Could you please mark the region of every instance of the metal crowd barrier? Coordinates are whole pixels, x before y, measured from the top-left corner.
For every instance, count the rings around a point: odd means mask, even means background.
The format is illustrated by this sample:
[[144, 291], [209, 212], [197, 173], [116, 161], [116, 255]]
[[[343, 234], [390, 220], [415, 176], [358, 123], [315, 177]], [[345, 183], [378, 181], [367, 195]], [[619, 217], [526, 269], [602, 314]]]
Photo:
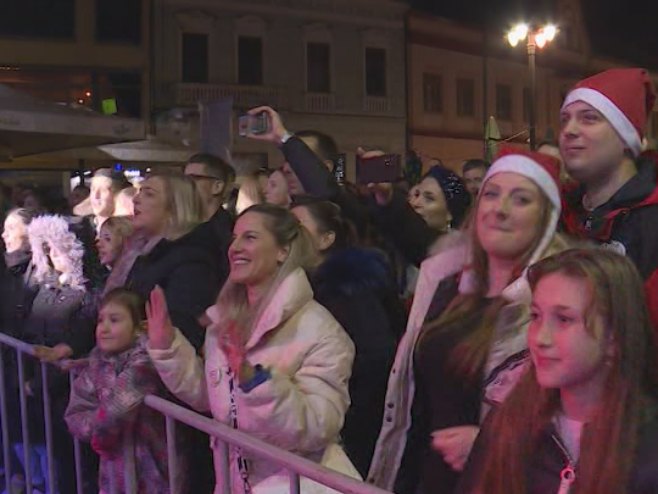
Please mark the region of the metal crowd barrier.
[[[288, 471], [290, 494], [301, 493], [300, 479], [304, 477], [344, 494], [390, 494], [389, 492], [326, 468], [314, 462], [266, 443], [245, 433], [154, 395], [147, 395], [144, 403], [165, 416], [170, 489], [172, 494], [181, 494], [175, 481], [179, 469], [176, 447], [176, 421], [181, 422], [218, 439], [222, 470], [221, 494], [231, 494], [231, 483], [229, 453], [229, 445], [238, 447], [254, 456], [271, 462]], [[25, 492], [32, 492], [33, 484], [30, 456], [30, 440], [25, 383], [25, 355], [35, 357], [34, 346], [0, 333], [0, 417], [2, 437], [2, 447], [6, 481], [8, 493], [11, 474], [7, 392], [5, 378], [5, 362], [2, 347], [10, 347], [16, 351], [19, 386], [19, 397], [24, 468]], [[42, 390], [47, 458], [47, 478], [49, 494], [55, 494], [56, 479], [53, 452], [53, 429], [50, 406], [50, 398], [47, 381], [49, 363], [39, 362], [43, 383]], [[117, 485], [118, 473], [114, 469], [114, 465], [110, 465], [110, 494], [137, 494], [137, 474], [134, 461], [134, 447], [131, 434], [127, 434], [123, 442], [124, 486]], [[76, 487], [76, 494], [83, 494], [82, 452], [80, 442], [73, 437]], [[72, 384], [75, 374], [71, 371], [70, 378]]]

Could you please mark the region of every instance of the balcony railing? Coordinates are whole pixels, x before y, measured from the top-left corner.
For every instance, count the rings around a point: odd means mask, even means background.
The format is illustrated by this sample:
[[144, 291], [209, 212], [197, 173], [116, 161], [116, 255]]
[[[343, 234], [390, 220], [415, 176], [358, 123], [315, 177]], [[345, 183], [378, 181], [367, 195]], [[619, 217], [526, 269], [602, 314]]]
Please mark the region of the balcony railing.
[[336, 107], [334, 94], [328, 93], [306, 93], [304, 99], [304, 108], [306, 112], [321, 113], [330, 113], [334, 112]]
[[223, 99], [232, 98], [234, 106], [240, 108], [249, 108], [262, 105], [267, 105], [278, 109], [287, 108], [288, 100], [285, 90], [269, 86], [253, 86], [218, 84], [180, 83], [174, 85], [174, 92], [175, 104], [179, 106], [193, 106], [200, 102], [214, 101]]

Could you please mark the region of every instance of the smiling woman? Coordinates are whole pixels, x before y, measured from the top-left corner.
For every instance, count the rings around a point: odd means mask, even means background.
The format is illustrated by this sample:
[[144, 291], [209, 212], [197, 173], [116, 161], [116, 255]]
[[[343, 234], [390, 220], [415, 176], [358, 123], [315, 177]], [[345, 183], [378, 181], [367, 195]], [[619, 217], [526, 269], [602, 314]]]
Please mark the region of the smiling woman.
[[[358, 474], [338, 444], [339, 435], [349, 403], [348, 386], [354, 355], [354, 347], [349, 337], [328, 311], [313, 300], [313, 293], [303, 268], [311, 264], [312, 248], [308, 235], [294, 216], [287, 209], [265, 204], [253, 206], [240, 215], [234, 229], [235, 238], [229, 250], [231, 273], [215, 305], [206, 312], [212, 324], [207, 329], [203, 363], [167, 319], [167, 309], [159, 290], [152, 293], [149, 317], [149, 353], [165, 384], [176, 396], [200, 411], [211, 410], [215, 419], [246, 431], [261, 439], [356, 477]], [[289, 485], [287, 473], [233, 448], [230, 453], [232, 492], [238, 494], [253, 492], [285, 492]], [[304, 479], [301, 492], [328, 493], [327, 489]], [[224, 472], [218, 469], [216, 473], [218, 486], [222, 484]]]
[[474, 215], [464, 231], [446, 237], [438, 244], [436, 252], [423, 262], [407, 329], [399, 346], [389, 379], [383, 423], [368, 479], [381, 487], [401, 494], [414, 493], [418, 489], [439, 494], [452, 493], [479, 429], [480, 420], [486, 415], [492, 403], [502, 401], [516, 381], [527, 357], [526, 334], [527, 312], [530, 291], [525, 275], [527, 267], [552, 251], [562, 249], [563, 241], [554, 236], [561, 208], [558, 183], [558, 164], [551, 157], [508, 149], [502, 152], [487, 173], [475, 205]]

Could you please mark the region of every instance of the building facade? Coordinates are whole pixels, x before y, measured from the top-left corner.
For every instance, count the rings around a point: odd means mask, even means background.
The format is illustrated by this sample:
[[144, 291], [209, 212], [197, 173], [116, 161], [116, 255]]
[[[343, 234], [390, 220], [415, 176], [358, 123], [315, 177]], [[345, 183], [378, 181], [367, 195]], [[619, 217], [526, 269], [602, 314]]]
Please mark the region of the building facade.
[[348, 176], [352, 174], [354, 152], [358, 146], [381, 148], [391, 152], [401, 153], [405, 150], [406, 116], [404, 3], [390, 0], [154, 0], [154, 108], [158, 115], [170, 115], [168, 128], [178, 119], [181, 129], [178, 134], [194, 136], [198, 133], [194, 110], [200, 102], [233, 99], [233, 121], [232, 152], [240, 174], [256, 166], [276, 166], [282, 161], [279, 151], [267, 145], [238, 137], [235, 131], [235, 119], [249, 108], [265, 104], [279, 110], [289, 130], [315, 129], [335, 137], [341, 152], [348, 154]]

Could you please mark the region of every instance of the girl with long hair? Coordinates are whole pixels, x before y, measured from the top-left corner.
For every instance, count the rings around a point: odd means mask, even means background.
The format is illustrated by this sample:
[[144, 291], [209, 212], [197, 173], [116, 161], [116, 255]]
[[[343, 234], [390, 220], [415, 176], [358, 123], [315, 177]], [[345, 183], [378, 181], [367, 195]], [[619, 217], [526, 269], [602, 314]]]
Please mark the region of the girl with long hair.
[[529, 279], [533, 294], [528, 340], [531, 357], [530, 368], [508, 399], [493, 413], [481, 433], [459, 490], [460, 493], [504, 494], [592, 493], [601, 494], [647, 493], [658, 491], [658, 383], [656, 379], [655, 350], [642, 282], [636, 269], [628, 258], [604, 249], [574, 249], [543, 260], [531, 269]]
[[491, 402], [501, 401], [515, 382], [527, 356], [525, 334], [530, 293], [525, 274], [527, 267], [553, 250], [561, 248], [562, 241], [554, 236], [561, 206], [557, 177], [557, 165], [550, 157], [511, 149], [503, 151], [486, 175], [469, 224], [464, 231], [444, 237], [433, 254], [422, 265], [416, 292], [406, 331], [399, 346], [389, 379], [383, 421], [368, 479], [381, 487], [401, 494], [414, 493], [419, 488], [436, 494], [452, 492], [478, 431], [481, 418], [486, 415]]

